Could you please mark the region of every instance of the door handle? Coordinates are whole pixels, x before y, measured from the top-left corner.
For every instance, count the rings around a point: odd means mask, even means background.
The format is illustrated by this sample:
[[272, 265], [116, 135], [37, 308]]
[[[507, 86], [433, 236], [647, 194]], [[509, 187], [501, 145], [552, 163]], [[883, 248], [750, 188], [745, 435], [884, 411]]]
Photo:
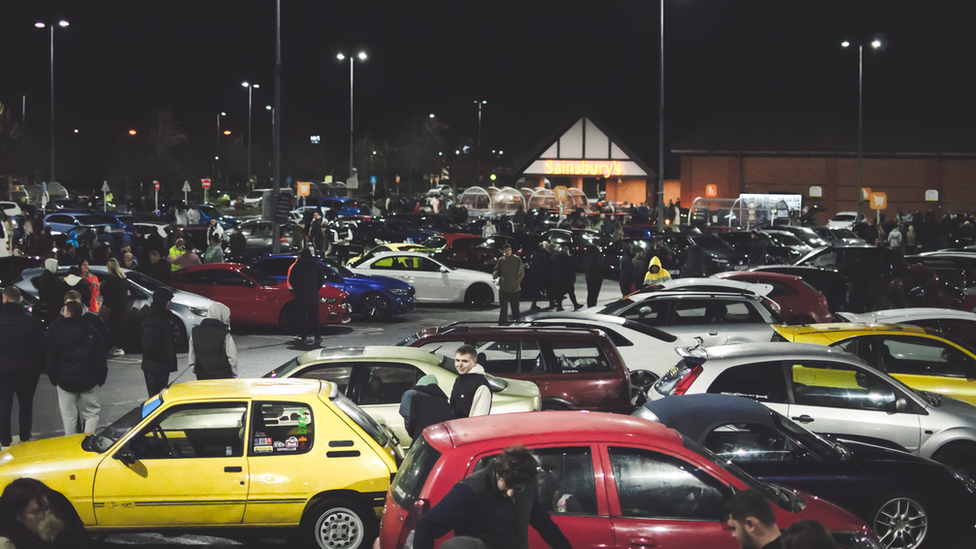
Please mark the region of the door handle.
[[712, 331], [708, 332], [708, 335], [713, 336], [718, 336], [719, 334], [719, 332], [717, 331]]
[[630, 541], [630, 546], [635, 547], [656, 547], [657, 544], [655, 538], [631, 538]]
[[240, 466], [226, 466], [228, 467], [224, 467], [224, 472], [227, 472], [232, 473], [236, 472], [238, 473], [243, 471], [243, 468]]
[[791, 419], [797, 421], [801, 423], [809, 423], [814, 421], [814, 419], [810, 416], [805, 414], [797, 417], [791, 417]]

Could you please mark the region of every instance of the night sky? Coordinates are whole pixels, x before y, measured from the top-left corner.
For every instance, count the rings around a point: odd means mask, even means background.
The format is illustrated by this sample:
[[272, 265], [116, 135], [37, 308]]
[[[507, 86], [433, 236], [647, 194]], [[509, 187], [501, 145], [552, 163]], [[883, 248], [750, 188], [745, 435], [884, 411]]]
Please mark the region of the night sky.
[[[512, 164], [566, 119], [584, 110], [598, 117], [652, 167], [657, 165], [659, 2], [612, 0], [588, 2], [499, 1], [491, 2], [335, 2], [282, 0], [282, 142], [300, 142], [312, 133], [347, 155], [349, 67], [333, 58], [338, 48], [366, 45], [371, 59], [355, 67], [356, 134], [385, 138], [407, 117], [436, 113], [447, 126], [448, 146], [477, 134], [477, 99], [485, 99], [482, 137], [485, 149], [503, 149]], [[971, 133], [976, 114], [973, 63], [973, 14], [967, 2], [727, 0], [666, 0], [667, 144], [719, 119], [790, 121], [794, 119], [830, 120], [855, 129], [857, 106], [857, 54], [838, 45], [844, 39], [868, 41], [878, 31], [891, 42], [885, 52], [865, 52], [865, 126], [910, 134], [922, 126], [951, 134]], [[87, 185], [104, 177], [110, 149], [132, 128], [143, 132], [159, 109], [171, 109], [190, 137], [190, 147], [211, 146], [218, 111], [228, 112], [221, 126], [238, 134], [246, 130], [247, 94], [243, 79], [262, 84], [254, 93], [253, 138], [271, 140], [271, 120], [264, 106], [273, 102], [275, 1], [12, 1], [0, 9], [1, 100], [20, 115], [22, 95], [27, 97], [27, 130], [46, 154], [49, 128], [49, 33], [33, 23], [68, 19], [70, 27], [56, 30], [56, 95], [59, 179], [70, 186]], [[678, 177], [678, 163], [668, 156], [667, 177]]]

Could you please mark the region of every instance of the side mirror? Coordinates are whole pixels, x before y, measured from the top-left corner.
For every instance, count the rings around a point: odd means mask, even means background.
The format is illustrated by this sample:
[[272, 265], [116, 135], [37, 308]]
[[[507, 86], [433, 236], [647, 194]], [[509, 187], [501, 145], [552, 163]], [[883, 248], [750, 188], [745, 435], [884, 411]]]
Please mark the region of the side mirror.
[[886, 412], [889, 414], [904, 412], [908, 407], [906, 399], [902, 397], [898, 397], [894, 402], [889, 403], [886, 407]]
[[443, 267], [441, 267], [440, 272], [445, 274], [449, 273], [449, 270], [447, 268]]
[[134, 452], [128, 447], [124, 447], [113, 455], [113, 458], [116, 459], [129, 466], [133, 465], [135, 463], [136, 459]]

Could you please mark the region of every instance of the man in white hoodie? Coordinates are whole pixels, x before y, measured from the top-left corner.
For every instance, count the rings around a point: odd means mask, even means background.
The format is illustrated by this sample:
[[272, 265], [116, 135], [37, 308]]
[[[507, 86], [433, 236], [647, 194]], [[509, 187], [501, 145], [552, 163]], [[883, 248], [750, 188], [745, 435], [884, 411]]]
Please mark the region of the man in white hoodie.
[[207, 318], [203, 320], [199, 326], [193, 328], [189, 342], [189, 366], [193, 367], [194, 372], [198, 380], [234, 378], [238, 377], [237, 358], [237, 350], [229, 328], [230, 311], [228, 307], [218, 302], [213, 302], [209, 308]]
[[65, 293], [61, 280], [57, 277], [58, 261], [52, 258], [44, 259], [44, 271], [38, 276], [31, 280], [32, 284], [38, 291], [38, 297], [43, 307], [52, 312], [58, 311], [62, 307]]

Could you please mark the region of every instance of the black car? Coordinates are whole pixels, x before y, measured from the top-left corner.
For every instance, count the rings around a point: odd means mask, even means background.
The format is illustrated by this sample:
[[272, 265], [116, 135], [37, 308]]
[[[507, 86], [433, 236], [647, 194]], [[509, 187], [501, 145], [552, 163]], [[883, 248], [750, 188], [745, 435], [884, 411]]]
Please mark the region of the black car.
[[[746, 264], [747, 255], [734, 249], [727, 243], [715, 235], [707, 234], [693, 234], [674, 232], [664, 232], [653, 237], [654, 242], [660, 241], [669, 249], [674, 251], [679, 265], [683, 264], [688, 252], [692, 247], [697, 246], [703, 251], [705, 262], [706, 276], [720, 272], [732, 270]], [[668, 269], [673, 276], [680, 276], [680, 269], [674, 270]]]
[[626, 249], [637, 247], [644, 249], [649, 258], [656, 255], [660, 258], [663, 268], [673, 273], [678, 271], [681, 265], [675, 252], [661, 242], [658, 251], [654, 250], [655, 241], [650, 238], [626, 238], [610, 242], [604, 249], [604, 265], [606, 276], [613, 278], [619, 277], [619, 266], [621, 257]]
[[662, 423], [759, 479], [800, 489], [833, 502], [865, 520], [889, 549], [916, 549], [922, 547], [940, 547], [965, 535], [972, 536], [976, 499], [976, 482], [940, 463], [903, 452], [856, 442], [840, 442], [816, 435], [776, 412], [749, 398], [715, 394], [669, 396], [643, 404], [633, 415]]

